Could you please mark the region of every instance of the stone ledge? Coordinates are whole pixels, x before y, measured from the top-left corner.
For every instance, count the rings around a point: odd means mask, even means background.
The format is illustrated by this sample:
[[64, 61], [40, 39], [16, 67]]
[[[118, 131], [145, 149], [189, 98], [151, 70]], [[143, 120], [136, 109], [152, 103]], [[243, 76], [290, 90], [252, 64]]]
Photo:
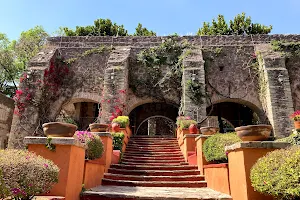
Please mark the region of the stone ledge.
[[[51, 143], [57, 145], [71, 145], [80, 147], [84, 148], [84, 145], [80, 143], [80, 142], [76, 140], [72, 137], [51, 137]], [[31, 144], [46, 144], [47, 142], [47, 137], [25, 137], [24, 140], [24, 142], [26, 145]]]
[[291, 145], [291, 144], [284, 142], [265, 141], [264, 141], [255, 141], [251, 142], [244, 142], [236, 143], [232, 145], [228, 146], [225, 147], [225, 151], [233, 151], [238, 149], [247, 148], [257, 148], [274, 149], [280, 149], [285, 148]]
[[183, 139], [188, 138], [196, 138], [201, 134], [185, 134], [183, 137]]
[[212, 136], [210, 135], [204, 135], [200, 134], [200, 136], [198, 133], [199, 136], [195, 138], [196, 143], [199, 139], [203, 138], [207, 138], [206, 139]]
[[103, 136], [102, 137], [106, 136], [110, 138], [114, 138], [113, 137], [110, 132], [91, 132], [94, 134], [98, 135], [99, 137]]

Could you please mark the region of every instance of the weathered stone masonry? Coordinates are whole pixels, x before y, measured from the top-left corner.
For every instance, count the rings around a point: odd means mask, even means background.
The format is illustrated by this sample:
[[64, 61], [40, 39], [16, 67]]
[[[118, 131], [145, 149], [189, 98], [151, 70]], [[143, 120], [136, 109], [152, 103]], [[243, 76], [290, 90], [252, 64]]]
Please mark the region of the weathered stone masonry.
[[13, 112], [14, 108], [14, 103], [13, 99], [7, 97], [2, 94], [0, 94], [0, 149], [2, 149], [7, 145], [8, 137], [8, 136], [10, 132], [12, 121]]
[[[288, 134], [292, 127], [288, 116], [294, 109], [299, 109], [300, 86], [300, 79], [292, 72], [300, 69], [295, 63], [286, 63], [284, 57], [274, 56], [269, 43], [273, 40], [282, 40], [290, 42], [300, 41], [300, 35], [257, 35], [253, 36], [195, 36], [175, 37], [174, 39], [180, 41], [187, 40], [192, 46], [192, 53], [184, 59], [183, 63], [185, 67], [183, 73], [182, 96], [167, 95], [165, 100], [181, 107], [184, 114], [192, 116], [199, 121], [206, 116], [207, 101], [199, 105], [192, 104], [188, 96], [185, 84], [187, 80], [193, 79], [205, 84], [207, 92], [211, 95], [212, 103], [229, 102], [236, 102], [246, 105], [256, 112], [260, 117], [267, 116], [267, 120], [273, 125], [275, 136], [281, 137]], [[154, 97], [137, 97], [129, 86], [129, 77], [134, 73], [137, 79], [142, 78], [142, 69], [136, 67], [136, 55], [140, 50], [161, 44], [167, 37], [53, 37], [48, 39], [48, 46], [31, 61], [29, 71], [42, 71], [49, 66], [50, 60], [58, 56], [62, 57], [66, 60], [76, 58], [70, 68], [74, 74], [72, 78], [74, 85], [63, 86], [63, 95], [51, 105], [51, 119], [55, 119], [61, 109], [71, 103], [81, 99], [100, 103], [102, 108], [100, 122], [108, 122], [110, 116], [119, 112], [126, 115], [137, 106], [147, 102], [160, 102]], [[35, 132], [39, 114], [31, 108], [30, 115], [36, 116], [24, 130], [17, 126], [21, 123], [29, 123], [15, 117], [10, 138], [10, 147], [19, 147], [25, 135], [39, 134]], [[257, 89], [258, 81], [251, 78], [254, 71], [247, 65], [256, 51], [261, 51], [262, 57], [259, 63], [263, 68], [267, 82], [266, 99], [262, 101]], [[101, 53], [92, 53], [85, 56], [81, 56], [85, 51], [105, 45], [112, 50]], [[263, 51], [266, 47], [269, 51]]]

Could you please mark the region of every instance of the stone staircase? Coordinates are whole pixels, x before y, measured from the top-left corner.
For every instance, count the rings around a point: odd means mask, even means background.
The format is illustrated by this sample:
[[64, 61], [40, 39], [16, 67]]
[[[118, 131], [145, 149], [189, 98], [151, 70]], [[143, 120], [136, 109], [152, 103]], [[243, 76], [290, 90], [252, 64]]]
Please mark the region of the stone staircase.
[[116, 164], [112, 165], [102, 180], [102, 185], [131, 186], [156, 187], [206, 187], [206, 183], [203, 176], [202, 177], [197, 169], [197, 166], [190, 166], [186, 163], [180, 150], [176, 138], [150, 137], [133, 137], [130, 141], [122, 158], [121, 164]]
[[188, 165], [185, 161], [175, 138], [137, 136], [130, 139], [120, 164], [112, 164], [110, 168], [102, 180], [102, 186], [97, 187], [85, 192], [81, 199], [87, 200], [108, 199], [163, 199], [167, 198], [178, 199], [187, 199], [191, 198], [196, 199], [231, 199], [231, 197], [207, 188], [207, 184], [197, 167]]

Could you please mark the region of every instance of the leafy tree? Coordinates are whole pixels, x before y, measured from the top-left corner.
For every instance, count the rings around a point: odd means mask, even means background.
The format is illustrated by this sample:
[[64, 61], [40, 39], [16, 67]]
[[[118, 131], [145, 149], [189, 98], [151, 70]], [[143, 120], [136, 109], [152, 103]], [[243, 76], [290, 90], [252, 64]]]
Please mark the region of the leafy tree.
[[197, 35], [239, 35], [248, 34], [246, 35], [253, 34], [267, 34], [271, 32], [272, 28], [272, 26], [267, 26], [257, 23], [252, 23], [251, 17], [250, 16], [246, 17], [245, 13], [244, 13], [236, 15], [234, 19], [235, 20], [230, 20], [228, 24], [225, 20], [224, 16], [219, 14], [217, 20], [213, 19], [211, 24], [208, 22], [204, 22], [203, 25], [198, 31]]
[[14, 41], [9, 41], [5, 34], [0, 33], [0, 92], [1, 92], [7, 95], [12, 96], [17, 88], [17, 84], [15, 82], [20, 76], [25, 69], [26, 71], [27, 67], [28, 61], [40, 51], [44, 45], [48, 36], [42, 26], [37, 26], [21, 33], [20, 37], [17, 41], [13, 40]]
[[27, 64], [29, 60], [39, 52], [43, 47], [46, 42], [46, 38], [50, 35], [44, 30], [42, 26], [37, 26], [33, 28], [28, 30], [21, 33], [20, 38], [16, 42], [15, 47], [15, 51], [17, 56], [17, 60], [19, 61], [25, 71], [26, 67], [27, 69]]
[[92, 26], [76, 26], [76, 27], [75, 31], [70, 29], [66, 27], [63, 28], [64, 31], [66, 36], [126, 36], [128, 35], [128, 31], [126, 30], [125, 29], [123, 25], [118, 25], [115, 23], [111, 23], [113, 22], [109, 19], [98, 19], [94, 21], [94, 25]]
[[147, 28], [143, 28], [142, 24], [140, 22], [136, 28], [136, 33], [135, 31], [134, 36], [156, 36], [156, 33], [150, 30], [150, 32]]

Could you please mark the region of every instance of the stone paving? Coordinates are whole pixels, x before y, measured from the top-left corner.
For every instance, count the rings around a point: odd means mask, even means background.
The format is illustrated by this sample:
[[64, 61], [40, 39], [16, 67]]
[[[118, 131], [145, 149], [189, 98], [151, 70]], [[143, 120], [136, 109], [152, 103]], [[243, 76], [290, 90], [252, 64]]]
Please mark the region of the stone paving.
[[127, 199], [125, 198], [134, 199], [145, 199], [149, 200], [150, 199], [161, 200], [165, 199], [180, 200], [184, 199], [191, 200], [232, 200], [231, 196], [213, 190], [208, 188], [193, 188], [159, 187], [137, 187], [115, 186], [101, 186], [90, 189], [89, 191], [84, 192], [85, 195], [90, 196], [98, 196], [99, 198], [103, 197], [110, 198]]

